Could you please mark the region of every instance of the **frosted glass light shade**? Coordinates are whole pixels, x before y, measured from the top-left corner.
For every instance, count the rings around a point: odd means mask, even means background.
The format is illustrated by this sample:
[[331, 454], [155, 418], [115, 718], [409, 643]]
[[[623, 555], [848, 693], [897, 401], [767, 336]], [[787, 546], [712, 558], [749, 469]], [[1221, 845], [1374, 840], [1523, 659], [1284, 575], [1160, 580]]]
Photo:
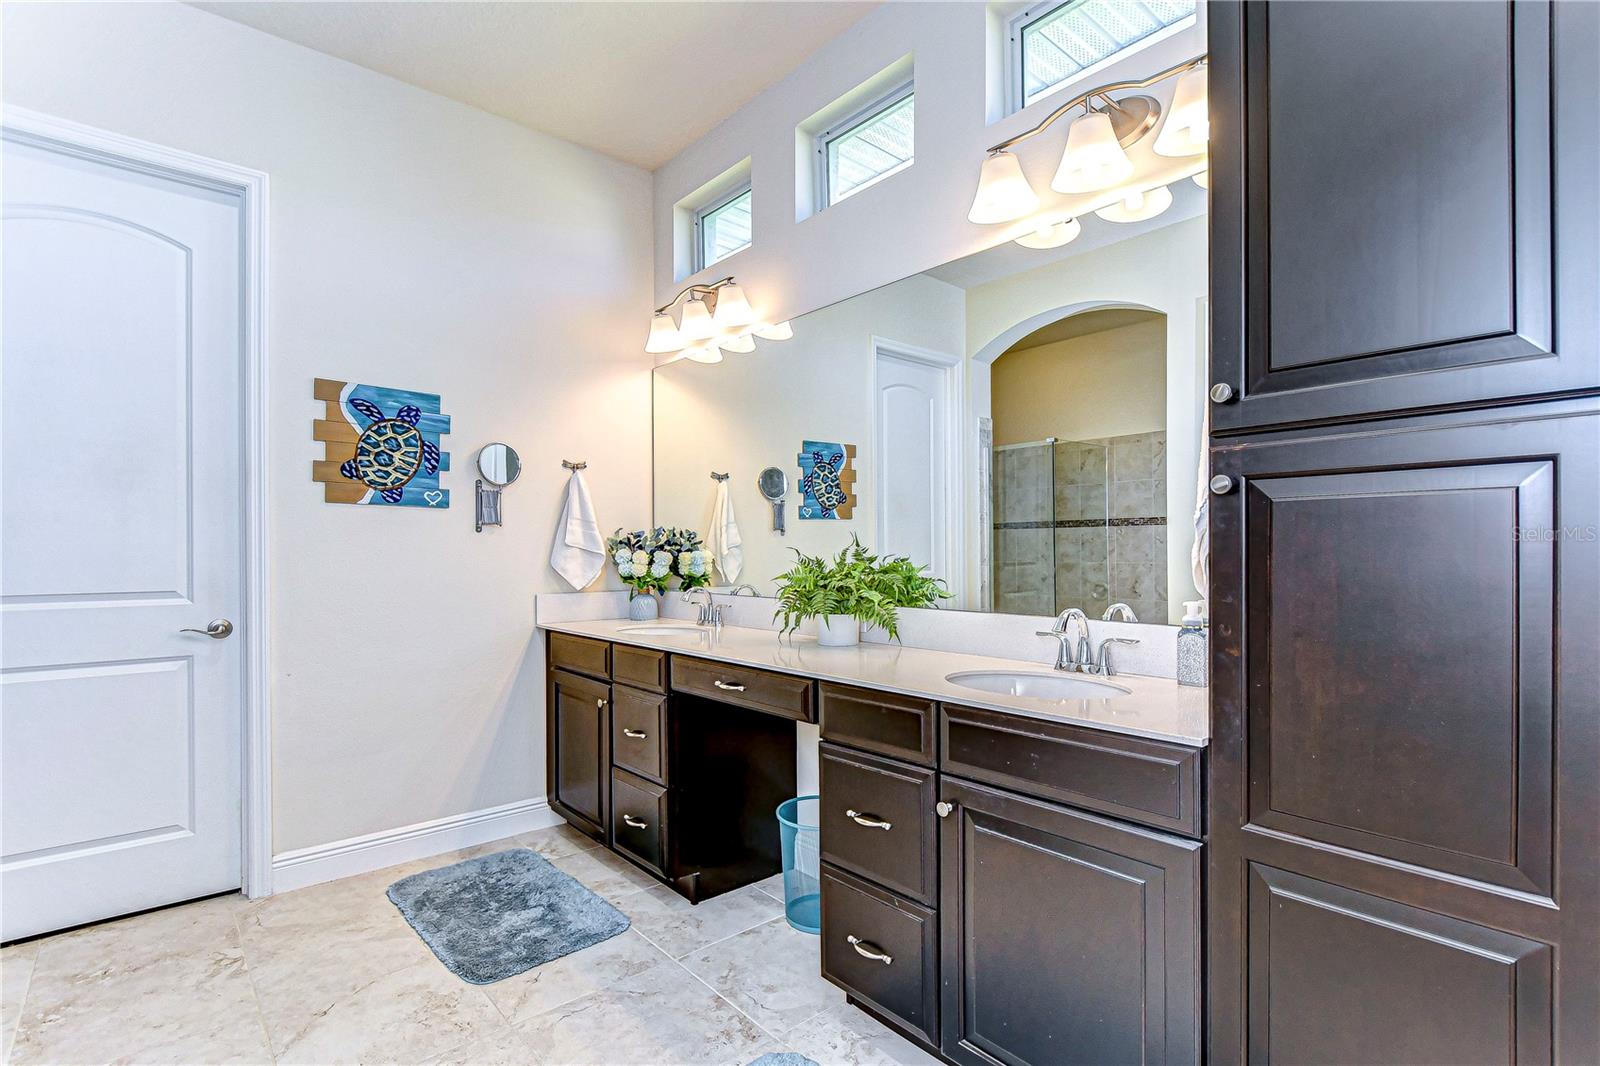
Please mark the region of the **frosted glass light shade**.
[[718, 339], [716, 343], [723, 351], [743, 354], [753, 352], [755, 347], [754, 337], [749, 334], [740, 334]]
[[718, 328], [704, 302], [697, 295], [690, 298], [684, 305], [681, 313], [680, 332], [685, 339], [691, 342], [706, 341], [717, 335]]
[[1037, 209], [1039, 200], [1023, 172], [1017, 157], [1010, 152], [1000, 151], [989, 155], [983, 162], [977, 190], [968, 217], [969, 221], [979, 224], [996, 224], [1021, 218]]
[[1207, 96], [1207, 68], [1202, 66], [1183, 73], [1177, 82], [1171, 107], [1152, 147], [1156, 154], [1173, 157], [1196, 155], [1206, 152], [1209, 128]]
[[716, 326], [722, 329], [735, 329], [749, 325], [756, 320], [754, 311], [748, 302], [740, 286], [730, 282], [717, 290], [717, 301], [713, 319]]
[[687, 341], [675, 325], [670, 315], [658, 312], [652, 318], [649, 336], [645, 349], [646, 354], [666, 354], [680, 351], [687, 345]]
[[1032, 232], [1014, 239], [1014, 243], [1026, 248], [1035, 249], [1047, 249], [1061, 247], [1076, 239], [1081, 234], [1081, 225], [1075, 217], [1054, 222], [1044, 221]]
[[1119, 202], [1097, 210], [1096, 215], [1107, 221], [1117, 223], [1130, 223], [1142, 221], [1156, 217], [1169, 208], [1174, 200], [1169, 188], [1164, 185], [1148, 190], [1127, 190]]
[[711, 364], [720, 363], [723, 359], [723, 354], [716, 344], [690, 347], [685, 350], [684, 355], [687, 359], [697, 362]]
[[754, 330], [755, 336], [768, 340], [781, 341], [791, 339], [793, 335], [793, 331], [789, 321], [786, 320], [775, 324], [759, 326]]
[[1092, 112], [1075, 120], [1071, 125], [1061, 163], [1051, 183], [1051, 188], [1059, 193], [1078, 194], [1100, 191], [1117, 185], [1132, 174], [1133, 164], [1120, 145], [1107, 115], [1100, 112]]

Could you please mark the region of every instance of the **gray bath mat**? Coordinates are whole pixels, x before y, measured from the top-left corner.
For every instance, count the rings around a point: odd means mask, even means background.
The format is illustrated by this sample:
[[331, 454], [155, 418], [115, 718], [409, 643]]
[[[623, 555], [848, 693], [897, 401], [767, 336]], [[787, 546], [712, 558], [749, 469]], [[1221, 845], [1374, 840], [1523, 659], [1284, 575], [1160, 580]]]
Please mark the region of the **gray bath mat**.
[[748, 1066], [818, 1066], [817, 1062], [795, 1052], [779, 1052], [777, 1053], [768, 1053], [751, 1062]]
[[610, 904], [530, 849], [512, 849], [409, 876], [391, 885], [386, 894], [442, 963], [456, 975], [473, 984], [493, 983], [613, 937], [629, 928], [630, 920]]

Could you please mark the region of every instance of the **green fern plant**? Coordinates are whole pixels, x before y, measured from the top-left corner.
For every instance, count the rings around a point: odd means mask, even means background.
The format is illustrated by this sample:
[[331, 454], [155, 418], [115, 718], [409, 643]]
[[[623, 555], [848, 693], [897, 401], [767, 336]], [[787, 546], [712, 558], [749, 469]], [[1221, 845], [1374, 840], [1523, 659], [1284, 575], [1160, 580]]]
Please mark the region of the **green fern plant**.
[[808, 556], [795, 549], [797, 563], [790, 571], [778, 576], [778, 607], [773, 618], [782, 622], [782, 633], [792, 633], [806, 619], [830, 615], [846, 615], [885, 630], [892, 639], [898, 640], [898, 608], [938, 607], [938, 600], [951, 598], [943, 581], [924, 573], [925, 568], [902, 556], [880, 557], [868, 551], [853, 534], [849, 545], [831, 560], [821, 556]]

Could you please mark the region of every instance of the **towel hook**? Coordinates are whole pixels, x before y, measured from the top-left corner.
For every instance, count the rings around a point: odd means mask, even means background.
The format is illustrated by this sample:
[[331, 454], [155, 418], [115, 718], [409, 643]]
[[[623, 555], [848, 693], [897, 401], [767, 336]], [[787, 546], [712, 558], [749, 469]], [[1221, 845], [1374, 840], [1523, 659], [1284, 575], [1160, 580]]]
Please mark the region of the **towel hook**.
[[571, 471], [577, 471], [587, 469], [587, 461], [578, 461], [562, 460], [562, 466]]
[[726, 482], [730, 477], [730, 473], [720, 473], [713, 471], [710, 474], [710, 478], [718, 482]]

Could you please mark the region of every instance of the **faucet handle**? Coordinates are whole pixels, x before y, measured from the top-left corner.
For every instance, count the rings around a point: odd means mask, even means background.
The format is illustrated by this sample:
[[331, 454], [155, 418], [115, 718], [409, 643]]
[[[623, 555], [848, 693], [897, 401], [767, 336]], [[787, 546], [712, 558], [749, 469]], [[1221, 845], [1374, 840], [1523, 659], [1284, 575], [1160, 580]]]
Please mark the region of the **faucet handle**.
[[1111, 645], [1138, 645], [1141, 641], [1133, 638], [1115, 637], [1107, 637], [1100, 642], [1093, 668], [1094, 672], [1102, 676], [1115, 676], [1115, 672], [1111, 658]]

